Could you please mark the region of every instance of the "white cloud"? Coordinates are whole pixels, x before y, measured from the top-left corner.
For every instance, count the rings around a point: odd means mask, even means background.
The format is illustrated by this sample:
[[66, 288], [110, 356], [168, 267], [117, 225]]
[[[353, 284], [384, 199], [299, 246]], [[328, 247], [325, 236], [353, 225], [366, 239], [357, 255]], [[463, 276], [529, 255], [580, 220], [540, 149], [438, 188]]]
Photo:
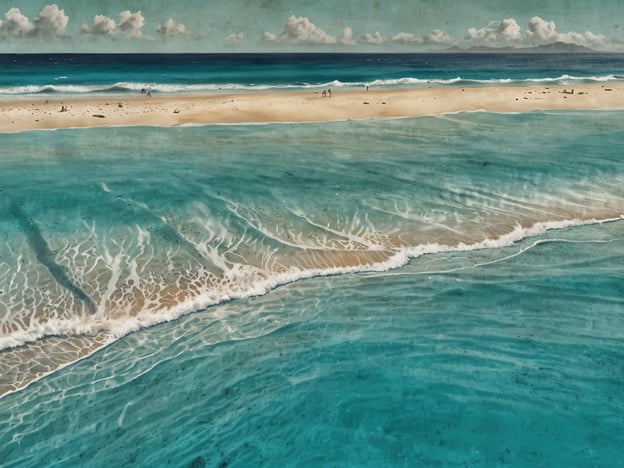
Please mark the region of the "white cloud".
[[335, 44], [336, 40], [334, 36], [329, 35], [310, 21], [307, 17], [295, 17], [293, 14], [287, 21], [280, 39], [286, 42], [313, 44]]
[[383, 43], [384, 42], [384, 38], [383, 37], [379, 31], [378, 31], [373, 34], [367, 33], [362, 36], [362, 40], [367, 44], [371, 44], [378, 45]]
[[565, 42], [570, 42], [584, 44], [589, 47], [598, 49], [599, 50], [603, 50], [607, 49], [616, 50], [621, 49], [623, 44], [622, 40], [610, 39], [606, 36], [602, 34], [595, 34], [589, 31], [582, 33], [567, 33], [562, 36], [562, 40]]
[[405, 45], [418, 43], [419, 39], [414, 35], [410, 33], [401, 32], [393, 36], [386, 41], [392, 43]]
[[81, 27], [82, 34], [89, 34], [103, 36], [131, 38], [145, 38], [141, 30], [145, 21], [140, 10], [132, 14], [128, 9], [119, 13], [119, 18], [117, 22], [111, 18], [103, 15], [96, 15], [91, 26], [85, 25]]
[[55, 3], [51, 5], [46, 5], [32, 22], [25, 16], [21, 12], [18, 8], [12, 8], [4, 15], [4, 19], [0, 21], [0, 37], [27, 38], [43, 38], [48, 39], [66, 36], [66, 30], [69, 20], [63, 10], [59, 9]]
[[64, 10], [59, 9], [55, 3], [51, 5], [46, 5], [39, 14], [33, 21], [34, 25], [34, 30], [35, 35], [47, 38], [56, 37], [62, 37], [66, 35], [66, 30], [69, 20], [69, 18], [65, 15]]
[[539, 17], [535, 16], [529, 20], [529, 29], [527, 33], [528, 37], [536, 39], [541, 42], [554, 41], [558, 40], [557, 38], [558, 34], [556, 31], [556, 24], [552, 21], [546, 21]]
[[97, 35], [111, 35], [115, 33], [116, 29], [116, 22], [112, 19], [103, 15], [96, 15], [93, 20], [93, 23], [90, 29], [86, 24], [81, 27], [81, 32], [86, 33]]
[[562, 42], [573, 43], [600, 50], [611, 49], [618, 49], [621, 45], [621, 41], [610, 39], [601, 34], [595, 34], [589, 31], [582, 33], [573, 32], [563, 33], [559, 33], [557, 36], [557, 40]]
[[297, 17], [293, 15], [286, 20], [283, 31], [279, 36], [269, 32], [265, 32], [262, 39], [267, 42], [274, 42], [296, 44], [318, 45], [319, 44], [338, 44], [337, 38], [328, 34], [309, 20], [307, 17]]
[[482, 28], [470, 28], [465, 38], [470, 46], [484, 44], [495, 46], [511, 46], [522, 47], [546, 44], [560, 41], [600, 49], [618, 49], [618, 41], [612, 40], [601, 34], [595, 34], [588, 31], [583, 33], [575, 32], [558, 32], [554, 21], [549, 21], [534, 15], [528, 22], [528, 28], [524, 33], [514, 18], [505, 19], [499, 22], [492, 22]]
[[157, 27], [156, 32], [166, 37], [185, 36], [191, 36], [193, 33], [188, 32], [184, 24], [178, 23], [171, 18], [170, 18]]
[[278, 39], [276, 35], [270, 32], [264, 32], [262, 36], [262, 40], [265, 42], [277, 42]]
[[433, 29], [429, 34], [422, 36], [423, 44], [434, 45], [450, 45], [455, 42], [450, 36], [439, 29]]
[[391, 36], [385, 37], [378, 31], [361, 35], [358, 39], [354, 38], [352, 27], [344, 27], [341, 34], [337, 36], [329, 34], [313, 23], [306, 17], [299, 17], [292, 15], [287, 19], [282, 32], [278, 35], [271, 32], [264, 32], [261, 38], [263, 42], [271, 43], [315, 45], [331, 45], [346, 46], [369, 45], [416, 46], [439, 46], [450, 45], [454, 43], [451, 37], [439, 29], [434, 29], [429, 33], [420, 36], [405, 32], [401, 32]]
[[247, 36], [242, 32], [238, 32], [240, 33], [235, 33], [231, 34], [224, 38], [224, 43], [228, 45], [234, 45], [239, 43], [244, 40]]
[[611, 45], [615, 45], [615, 41], [610, 41], [605, 35], [599, 34], [595, 34], [589, 31], [583, 33], [575, 32], [571, 32], [559, 33], [556, 29], [556, 24], [552, 21], [546, 21], [539, 17], [535, 16], [529, 20], [529, 28], [527, 32], [527, 37], [530, 42], [534, 44], [544, 44], [558, 41], [577, 44], [600, 49], [607, 48]]
[[[364, 34], [354, 40], [352, 28], [345, 27], [340, 36], [332, 36], [306, 18], [292, 15], [287, 20], [281, 33], [277, 34], [267, 31], [262, 36], [262, 42], [270, 43], [316, 45], [360, 45], [396, 47], [418, 47], [432, 50], [461, 43], [440, 29], [434, 29], [427, 34], [419, 35], [406, 32], [401, 32], [387, 36], [378, 31]], [[624, 46], [624, 41], [610, 39], [603, 35], [590, 32], [558, 32], [554, 21], [549, 21], [534, 15], [528, 22], [528, 29], [524, 30], [515, 18], [508, 18], [498, 21], [494, 21], [481, 28], [469, 28], [465, 37], [464, 45], [479, 45], [523, 47], [550, 43], [558, 41], [577, 44], [601, 50], [621, 50]]]
[[28, 35], [34, 28], [34, 26], [26, 16], [22, 15], [21, 11], [17, 8], [12, 8], [4, 15], [4, 19], [0, 21], [0, 36], [17, 37], [23, 37]]
[[351, 28], [350, 27], [346, 27], [344, 28], [343, 29], [342, 36], [338, 39], [338, 43], [344, 45], [355, 45], [357, 44], [355, 40], [353, 38], [353, 33]]
[[378, 45], [384, 44], [408, 46], [447, 46], [453, 44], [454, 42], [450, 36], [439, 29], [434, 29], [428, 34], [419, 36], [409, 33], [401, 32], [385, 39], [379, 32], [372, 34], [365, 34], [362, 36], [362, 40], [365, 44]]
[[139, 38], [143, 36], [141, 29], [143, 26], [145, 21], [140, 10], [132, 14], [129, 10], [124, 10], [119, 15], [119, 20], [117, 27], [123, 36], [130, 38]]
[[483, 43], [491, 43], [495, 44], [502, 43], [507, 43], [520, 40], [522, 36], [521, 28], [513, 17], [497, 22], [492, 22], [486, 26], [479, 29], [473, 28], [469, 28], [466, 39]]

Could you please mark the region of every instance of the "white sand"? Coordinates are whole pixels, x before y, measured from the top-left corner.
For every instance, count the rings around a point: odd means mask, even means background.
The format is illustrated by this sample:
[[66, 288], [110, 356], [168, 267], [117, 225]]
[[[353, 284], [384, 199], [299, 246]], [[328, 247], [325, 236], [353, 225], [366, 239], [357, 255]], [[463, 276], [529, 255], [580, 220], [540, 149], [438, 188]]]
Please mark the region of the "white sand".
[[544, 86], [516, 87], [436, 88], [403, 90], [335, 91], [332, 98], [323, 98], [319, 92], [291, 92], [191, 95], [169, 95], [126, 97], [103, 97], [49, 98], [0, 100], [0, 132], [13, 132], [35, 129], [136, 125], [152, 125], [173, 126], [185, 124], [285, 122], [323, 121], [436, 115], [466, 111], [523, 112], [543, 110], [624, 109], [624, 83], [609, 84], [585, 84], [572, 87]]

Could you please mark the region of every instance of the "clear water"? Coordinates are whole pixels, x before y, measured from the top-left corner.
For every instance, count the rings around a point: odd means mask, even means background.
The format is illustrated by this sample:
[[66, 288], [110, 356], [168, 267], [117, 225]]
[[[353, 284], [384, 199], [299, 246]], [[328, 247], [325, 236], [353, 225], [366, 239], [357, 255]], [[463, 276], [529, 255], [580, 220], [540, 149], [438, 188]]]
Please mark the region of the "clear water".
[[3, 466], [187, 466], [349, 466], [463, 465], [468, 466], [614, 466], [624, 448], [624, 346], [624, 206], [623, 111], [502, 115], [482, 113], [383, 121], [170, 128], [107, 128], [2, 134], [0, 282], [1, 384], [4, 392], [31, 383], [0, 398], [0, 458]]
[[200, 457], [210, 466], [477, 466], [616, 466], [622, 455], [622, 346], [623, 332], [621, 267], [624, 251], [621, 226], [579, 227], [544, 237], [539, 245], [533, 239], [495, 253], [486, 251], [453, 256], [454, 273], [435, 273], [450, 260], [439, 254], [388, 274], [319, 278], [290, 284], [262, 297], [227, 304], [127, 336], [92, 357], [0, 401], [3, 419], [10, 428], [2, 438], [7, 465], [88, 466], [188, 466]]

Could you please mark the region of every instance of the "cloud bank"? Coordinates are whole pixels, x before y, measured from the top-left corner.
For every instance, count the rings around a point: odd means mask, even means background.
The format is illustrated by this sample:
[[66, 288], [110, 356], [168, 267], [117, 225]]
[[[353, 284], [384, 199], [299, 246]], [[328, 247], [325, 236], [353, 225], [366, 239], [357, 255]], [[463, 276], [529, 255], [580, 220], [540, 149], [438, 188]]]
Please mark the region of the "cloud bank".
[[[421, 51], [433, 51], [455, 46], [466, 47], [484, 45], [495, 47], [530, 47], [556, 42], [571, 43], [599, 50], [624, 51], [624, 40], [591, 32], [559, 31], [554, 21], [532, 16], [524, 27], [515, 18], [507, 18], [468, 28], [464, 36], [457, 39], [441, 29], [434, 29], [425, 34], [411, 31], [378, 31], [372, 32], [360, 31], [355, 34], [351, 26], [343, 25], [339, 31], [330, 32], [306, 17], [293, 14], [286, 19], [279, 34], [267, 30], [260, 36], [260, 47], [264, 49], [291, 47], [305, 49], [369, 50], [377, 48], [384, 50]], [[67, 31], [70, 19], [55, 3], [43, 7], [39, 14], [31, 19], [24, 15], [18, 7], [12, 7], [0, 19], [0, 40], [17, 41], [21, 40], [42, 41], [71, 38]], [[116, 19], [103, 15], [95, 15], [91, 23], [82, 25], [77, 34], [90, 36], [95, 40], [106, 38], [134, 40], [155, 39], [144, 33], [146, 19], [141, 11], [123, 10]], [[178, 42], [185, 39], [196, 39], [200, 37], [187, 30], [185, 25], [171, 18], [156, 24], [153, 30], [160, 39], [176, 38]], [[238, 46], [247, 40], [250, 31], [238, 31], [224, 37], [219, 44], [232, 47]]]
[[45, 6], [38, 15], [32, 21], [21, 13], [20, 9], [15, 7], [8, 10], [0, 22], [0, 37], [5, 38], [39, 38], [46, 39], [66, 37], [66, 30], [69, 20], [62, 9], [59, 9], [56, 4]]
[[173, 37], [191, 37], [194, 35], [189, 31], [187, 31], [185, 25], [177, 22], [170, 17], [168, 20], [162, 23], [156, 28], [156, 32], [161, 35], [168, 38]]
[[142, 30], [145, 20], [140, 10], [134, 13], [130, 12], [128, 9], [119, 13], [118, 21], [103, 15], [96, 15], [91, 25], [82, 25], [80, 33], [98, 36], [118, 37], [127, 38], [144, 38]]
[[351, 27], [344, 27], [338, 37], [327, 33], [324, 30], [313, 23], [306, 17], [299, 17], [292, 15], [286, 21], [284, 25], [283, 30], [279, 35], [269, 32], [264, 32], [261, 39], [266, 43], [315, 46], [322, 45], [329, 45], [333, 46], [337, 45], [348, 46], [352, 46], [357, 44], [353, 37], [353, 33]]
[[515, 19], [509, 18], [496, 22], [492, 22], [481, 28], [469, 28], [464, 39], [470, 45], [512, 46], [521, 47], [526, 47], [546, 44], [556, 42], [565, 42], [598, 49], [617, 49], [621, 44], [615, 40], [610, 40], [605, 35], [588, 32], [559, 32], [554, 21], [545, 20], [535, 15], [528, 21], [528, 27], [524, 32]]
[[395, 48], [423, 50], [438, 50], [455, 45], [461, 45], [467, 47], [479, 45], [517, 47], [528, 47], [557, 42], [566, 42], [602, 50], [619, 50], [624, 45], [621, 41], [610, 39], [603, 35], [590, 32], [559, 32], [554, 21], [545, 20], [537, 16], [532, 17], [524, 30], [515, 18], [508, 18], [498, 21], [493, 21], [481, 27], [470, 27], [463, 38], [457, 39], [440, 29], [434, 29], [429, 33], [420, 35], [409, 32], [401, 32], [383, 35], [380, 31], [363, 33], [356, 41], [351, 27], [345, 27], [340, 35], [332, 35], [306, 17], [292, 15], [286, 21], [280, 34], [265, 31], [260, 40], [267, 44], [321, 46], [332, 46], [341, 45]]
[[[55, 3], [43, 7], [39, 14], [31, 20], [21, 12], [20, 8], [14, 7], [10, 8], [0, 20], [0, 40], [5, 39], [17, 40], [21, 39], [34, 40], [38, 39], [42, 40], [61, 39], [69, 38], [67, 29], [70, 19]], [[142, 31], [146, 21], [140, 9], [135, 12], [125, 10], [119, 13], [118, 18], [114, 19], [104, 15], [95, 15], [90, 25], [84, 24], [80, 27], [80, 34], [98, 37], [104, 37], [130, 39], [151, 39]], [[186, 30], [185, 26], [170, 18], [158, 26], [155, 31], [162, 37], [195, 37], [192, 33]]]
[[439, 29], [433, 29], [430, 33], [419, 36], [411, 33], [403, 32], [385, 37], [378, 31], [374, 33], [366, 33], [361, 36], [361, 43], [374, 46], [386, 45], [417, 46], [432, 46], [437, 47], [454, 45], [456, 43], [451, 36]]
[[329, 44], [337, 44], [336, 38], [330, 35], [310, 21], [307, 17], [299, 17], [292, 15], [287, 19], [282, 32], [279, 36], [269, 32], [265, 32], [262, 39], [266, 42], [310, 45]]
[[419, 36], [409, 33], [402, 32], [393, 36], [386, 38], [377, 44], [393, 44], [419, 46], [449, 46], [454, 43], [453, 39], [448, 35], [439, 29], [435, 29], [428, 34]]

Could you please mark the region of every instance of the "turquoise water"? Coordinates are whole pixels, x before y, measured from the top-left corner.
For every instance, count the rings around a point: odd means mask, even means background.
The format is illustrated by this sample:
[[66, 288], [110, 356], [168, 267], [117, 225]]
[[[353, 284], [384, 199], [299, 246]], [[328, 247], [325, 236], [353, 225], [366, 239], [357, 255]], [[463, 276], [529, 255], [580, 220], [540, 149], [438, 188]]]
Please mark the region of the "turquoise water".
[[[414, 264], [388, 275], [319, 278], [289, 285], [264, 297], [228, 304], [128, 336], [84, 361], [1, 401], [3, 418], [11, 428], [2, 438], [7, 464], [61, 466], [188, 465], [201, 456], [208, 466], [367, 466], [459, 465], [464, 466], [615, 466], [622, 455], [622, 275], [620, 267], [624, 250], [620, 229], [611, 224], [607, 229], [581, 228], [558, 233], [559, 240], [544, 243], [511, 260], [452, 273], [435, 274]], [[457, 266], [492, 260], [489, 253], [457, 257]], [[499, 254], [513, 254], [531, 242]], [[447, 263], [436, 255], [428, 261]]]
[[0, 189], [0, 308], [0, 386], [6, 394], [0, 398], [0, 465], [5, 466], [191, 466], [431, 466], [614, 466], [623, 454], [624, 440], [624, 277], [624, 161], [621, 156], [623, 111], [602, 112], [539, 112], [519, 115], [473, 114], [381, 121], [162, 128], [102, 128], [2, 135]]
[[306, 89], [382, 87], [474, 86], [493, 85], [571, 85], [582, 83], [621, 81], [624, 77], [624, 54], [511, 54], [489, 53], [343, 54], [285, 53], [281, 54], [0, 54], [0, 97], [77, 94], [94, 93], [137, 93], [142, 89], [149, 89], [152, 93], [217, 92], [224, 90], [240, 92], [276, 89]]

